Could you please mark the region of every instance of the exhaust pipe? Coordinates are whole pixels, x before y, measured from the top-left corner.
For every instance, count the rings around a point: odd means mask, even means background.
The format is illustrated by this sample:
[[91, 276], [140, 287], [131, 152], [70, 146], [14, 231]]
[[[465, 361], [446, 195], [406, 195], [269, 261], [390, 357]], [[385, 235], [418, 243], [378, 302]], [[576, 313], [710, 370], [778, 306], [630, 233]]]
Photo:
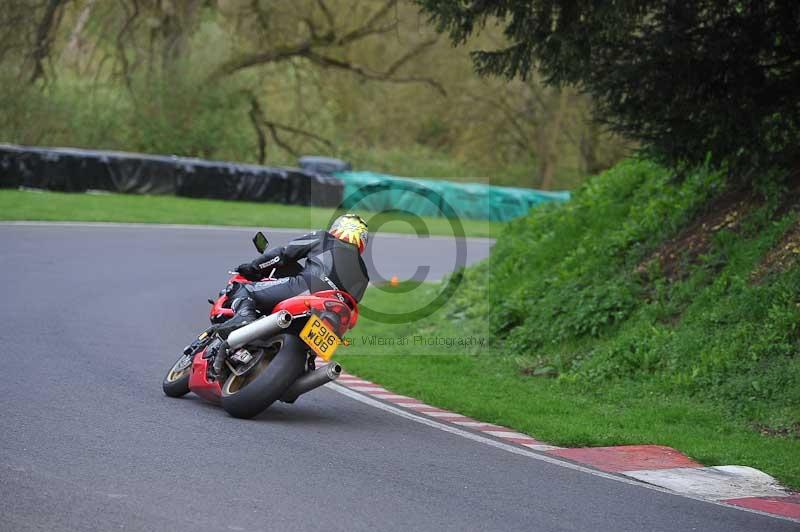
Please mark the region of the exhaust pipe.
[[236, 349], [256, 339], [261, 338], [268, 337], [279, 333], [290, 325], [292, 321], [292, 317], [290, 313], [284, 309], [279, 312], [262, 317], [249, 324], [235, 330], [228, 335], [227, 342], [229, 349]]
[[295, 401], [299, 396], [336, 379], [340, 376], [342, 369], [338, 363], [331, 363], [323, 367], [307, 373], [298, 378], [281, 397], [281, 401], [291, 403]]

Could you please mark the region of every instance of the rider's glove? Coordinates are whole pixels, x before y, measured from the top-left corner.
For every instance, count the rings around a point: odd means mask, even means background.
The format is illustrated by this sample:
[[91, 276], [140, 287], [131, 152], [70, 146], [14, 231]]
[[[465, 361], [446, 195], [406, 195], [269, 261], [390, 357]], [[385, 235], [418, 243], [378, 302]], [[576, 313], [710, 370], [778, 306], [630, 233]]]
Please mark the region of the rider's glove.
[[236, 268], [237, 272], [247, 279], [253, 281], [258, 281], [263, 277], [263, 273], [258, 268], [254, 266], [250, 263], [243, 263]]

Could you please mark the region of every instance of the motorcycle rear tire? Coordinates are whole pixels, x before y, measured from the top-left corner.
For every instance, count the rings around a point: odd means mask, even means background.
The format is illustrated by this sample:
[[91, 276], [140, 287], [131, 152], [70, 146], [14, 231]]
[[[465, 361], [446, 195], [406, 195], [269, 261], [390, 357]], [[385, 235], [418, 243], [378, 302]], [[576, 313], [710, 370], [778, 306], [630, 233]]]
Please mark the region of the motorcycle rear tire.
[[280, 334], [269, 341], [275, 344], [276, 353], [270, 358], [268, 352], [259, 364], [241, 378], [231, 374], [222, 386], [221, 404], [224, 410], [234, 417], [248, 419], [260, 414], [281, 397], [284, 393], [305, 370], [307, 345], [298, 338], [290, 334]]

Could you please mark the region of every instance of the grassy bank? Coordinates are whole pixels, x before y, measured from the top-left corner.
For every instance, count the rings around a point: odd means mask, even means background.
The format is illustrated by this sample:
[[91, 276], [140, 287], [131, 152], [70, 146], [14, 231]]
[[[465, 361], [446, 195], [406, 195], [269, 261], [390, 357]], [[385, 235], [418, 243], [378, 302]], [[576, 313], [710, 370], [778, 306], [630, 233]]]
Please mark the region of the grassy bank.
[[[765, 436], [754, 430], [747, 420], [732, 415], [724, 404], [686, 392], [677, 393], [649, 380], [624, 380], [602, 384], [591, 388], [557, 379], [531, 376], [519, 371], [515, 356], [495, 347], [429, 346], [428, 342], [465, 338], [462, 329], [445, 320], [436, 320], [428, 326], [386, 325], [362, 318], [351, 339], [352, 345], [341, 350], [337, 358], [348, 371], [378, 383], [393, 391], [419, 398], [427, 403], [462, 413], [473, 418], [510, 427], [556, 445], [572, 447], [638, 444], [648, 443], [673, 446], [705, 465], [746, 464], [768, 472], [790, 486], [800, 487], [800, 444], [794, 438]], [[419, 293], [393, 294], [370, 289], [363, 303], [380, 307], [413, 308]], [[466, 337], [488, 340], [487, 331], [473, 330]], [[420, 290], [439, 290], [434, 284]], [[395, 345], [377, 345], [381, 341]]]
[[[558, 445], [579, 446], [653, 443], [673, 446], [706, 465], [739, 464], [760, 468], [795, 488], [800, 488], [800, 222], [796, 197], [772, 186], [756, 193], [728, 189], [720, 177], [700, 170], [677, 182], [665, 170], [646, 162], [628, 162], [587, 183], [569, 204], [536, 210], [529, 218], [513, 223], [499, 239], [490, 261], [465, 271], [457, 294], [433, 316], [409, 324], [391, 325], [363, 319], [341, 359], [349, 370], [395, 390], [482, 420], [503, 424]], [[442, 287], [428, 284], [410, 291], [370, 289], [363, 304], [388, 311], [412, 310]]]
[[[94, 221], [225, 225], [316, 229], [328, 226], [336, 213], [334, 209], [327, 208], [183, 198], [168, 196], [154, 196], [111, 194], [72, 194], [52, 192], [8, 190], [0, 190], [0, 220]], [[378, 216], [369, 218], [374, 227], [380, 226], [380, 232], [399, 233], [414, 233], [413, 219], [397, 215]], [[499, 232], [500, 223], [477, 220], [461, 220], [465, 235], [475, 237], [489, 237]], [[453, 235], [453, 230], [448, 220], [441, 218], [423, 218], [424, 225], [432, 235]]]

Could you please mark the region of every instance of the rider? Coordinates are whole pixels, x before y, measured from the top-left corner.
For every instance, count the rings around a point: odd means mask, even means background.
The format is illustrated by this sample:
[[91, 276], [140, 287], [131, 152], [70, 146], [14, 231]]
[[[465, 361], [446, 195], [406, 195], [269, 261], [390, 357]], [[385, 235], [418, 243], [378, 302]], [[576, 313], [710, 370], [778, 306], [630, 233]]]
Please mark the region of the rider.
[[231, 307], [236, 313], [232, 318], [215, 327], [216, 332], [225, 338], [234, 330], [258, 318], [260, 313], [269, 314], [277, 303], [294, 296], [332, 289], [347, 292], [357, 301], [361, 299], [369, 281], [367, 270], [361, 257], [368, 240], [368, 228], [366, 222], [358, 215], [349, 213], [338, 217], [327, 231], [316, 231], [291, 241], [285, 246], [270, 249], [250, 263], [241, 264], [236, 270], [250, 281], [258, 281], [268, 276], [274, 268], [293, 265], [299, 260], [305, 258], [305, 266], [296, 269], [297, 275], [261, 282], [239, 285], [229, 297], [233, 300]]

